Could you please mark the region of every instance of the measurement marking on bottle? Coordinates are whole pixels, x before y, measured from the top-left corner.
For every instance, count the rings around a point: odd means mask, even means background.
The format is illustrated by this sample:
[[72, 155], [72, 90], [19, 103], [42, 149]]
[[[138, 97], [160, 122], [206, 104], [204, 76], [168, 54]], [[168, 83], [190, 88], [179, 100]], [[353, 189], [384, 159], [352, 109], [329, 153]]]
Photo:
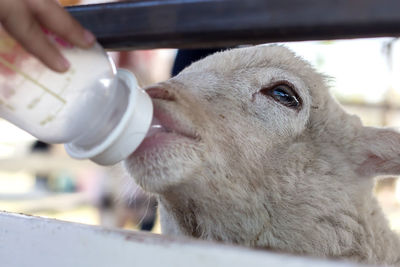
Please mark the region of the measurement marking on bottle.
[[33, 99], [26, 107], [28, 109], [33, 109], [37, 106], [44, 96], [45, 96], [46, 92], [43, 92], [40, 96]]
[[[75, 70], [71, 68], [65, 75], [66, 75], [65, 81], [66, 79], [66, 81], [63, 86], [59, 92], [57, 92], [57, 95], [61, 96], [68, 87], [69, 86], [71, 81], [71, 77], [75, 72]], [[46, 93], [47, 92], [43, 92], [39, 97], [35, 98], [28, 104], [27, 109], [34, 109], [40, 102], [43, 98]], [[35, 80], [39, 80], [43, 75], [43, 71], [42, 73], [41, 71]], [[64, 102], [63, 104], [65, 104]]]
[[45, 126], [48, 123], [54, 120], [60, 111], [63, 109], [64, 105], [62, 105], [55, 113], [48, 116], [43, 120], [40, 123], [41, 126]]
[[57, 94], [53, 92], [42, 84], [37, 81], [31, 77], [27, 74], [20, 70], [15, 66], [7, 61], [1, 57], [0, 58], [0, 63], [4, 66], [19, 74], [43, 90], [47, 93], [51, 95], [64, 104], [66, 104], [66, 100], [61, 97]]
[[9, 88], [7, 94], [8, 94], [7, 97], [9, 98], [16, 94], [16, 91], [13, 89]]
[[40, 101], [43, 95], [43, 93], [41, 96], [34, 99], [28, 104], [27, 109], [32, 109], [36, 107], [36, 106]]
[[[15, 87], [16, 88], [20, 88], [24, 86], [25, 82], [29, 81], [22, 76], [23, 80], [22, 78], [19, 82]], [[40, 71], [42, 72], [39, 72], [37, 77], [35, 78], [34, 79], [34, 80], [39, 81], [44, 72], [45, 71]]]
[[8, 104], [1, 99], [0, 100], [0, 105], [2, 105], [9, 109], [9, 110], [14, 111], [15, 111], [15, 108], [12, 106]]
[[49, 115], [49, 116], [45, 118], [45, 119], [40, 122], [40, 125], [43, 126], [52, 121], [55, 117], [54, 115]]
[[66, 73], [65, 78], [65, 82], [63, 86], [59, 92], [57, 93], [60, 95], [62, 95], [67, 88], [68, 88], [71, 83], [73, 75], [74, 76], [76, 72], [76, 71], [72, 66], [69, 71]]

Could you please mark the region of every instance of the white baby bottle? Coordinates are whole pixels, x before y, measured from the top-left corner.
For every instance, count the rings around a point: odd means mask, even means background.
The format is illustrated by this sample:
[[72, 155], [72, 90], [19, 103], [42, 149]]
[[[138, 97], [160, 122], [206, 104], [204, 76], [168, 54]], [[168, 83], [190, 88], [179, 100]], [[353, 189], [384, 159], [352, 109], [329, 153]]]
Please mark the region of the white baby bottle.
[[22, 49], [20, 45], [2, 31], [0, 37], [0, 116], [41, 140], [48, 143], [63, 143], [70, 156], [81, 159], [88, 158], [101, 165], [112, 165], [124, 159], [136, 149], [145, 137], [151, 123], [153, 110], [151, 99], [143, 90], [138, 87], [136, 79], [131, 72], [122, 69], [117, 71], [114, 64], [101, 47], [97, 43], [93, 48], [85, 50], [74, 47], [59, 47], [64, 55], [69, 61], [71, 66], [67, 73], [61, 74], [52, 71]]

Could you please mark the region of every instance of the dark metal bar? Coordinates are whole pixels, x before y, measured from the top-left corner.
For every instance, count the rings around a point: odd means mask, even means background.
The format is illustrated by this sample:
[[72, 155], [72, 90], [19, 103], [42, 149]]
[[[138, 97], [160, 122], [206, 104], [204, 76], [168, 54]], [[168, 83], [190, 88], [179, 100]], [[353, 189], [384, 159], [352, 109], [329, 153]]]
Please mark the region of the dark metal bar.
[[160, 48], [173, 47], [177, 48], [231, 46], [242, 44], [252, 44], [279, 41], [312, 40], [389, 36], [395, 36], [400, 35], [400, 0], [241, 0], [142, 0], [103, 4], [69, 7], [68, 11], [86, 27], [95, 33], [99, 41], [105, 48], [114, 49]]

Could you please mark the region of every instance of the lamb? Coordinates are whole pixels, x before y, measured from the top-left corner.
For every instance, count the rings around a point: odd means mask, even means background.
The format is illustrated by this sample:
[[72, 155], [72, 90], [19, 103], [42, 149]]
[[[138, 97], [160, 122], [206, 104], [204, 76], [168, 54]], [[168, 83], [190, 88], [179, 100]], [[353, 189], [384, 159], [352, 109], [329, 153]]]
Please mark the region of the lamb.
[[310, 256], [347, 259], [363, 263], [400, 265], [400, 240], [390, 228], [372, 192], [375, 176], [400, 174], [400, 134], [393, 130], [364, 127], [357, 116], [347, 114], [330, 95], [325, 77], [314, 70], [312, 66], [282, 46], [257, 46], [220, 52], [194, 63], [175, 77], [146, 89], [154, 103], [154, 115], [163, 127], [160, 132], [146, 139], [137, 150], [124, 163], [127, 170], [142, 188], [158, 197], [163, 234], [186, 236]]

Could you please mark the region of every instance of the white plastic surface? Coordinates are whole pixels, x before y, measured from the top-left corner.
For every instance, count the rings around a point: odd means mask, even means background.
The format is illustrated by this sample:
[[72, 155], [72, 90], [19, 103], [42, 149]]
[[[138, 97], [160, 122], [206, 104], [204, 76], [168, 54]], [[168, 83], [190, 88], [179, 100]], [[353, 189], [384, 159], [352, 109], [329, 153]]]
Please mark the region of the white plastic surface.
[[156, 235], [140, 232], [113, 230], [90, 226], [28, 216], [4, 213], [0, 212], [0, 266], [11, 267], [92, 267], [109, 267], [113, 266], [124, 267], [141, 266], [152, 267], [166, 267], [170, 266], [177, 267], [248, 267], [267, 267], [352, 267], [361, 265], [349, 263], [318, 260], [275, 253], [259, 250], [253, 250], [208, 242]]
[[125, 84], [130, 91], [128, 106], [124, 115], [116, 127], [103, 142], [89, 150], [83, 149], [73, 143], [67, 144], [65, 147], [69, 155], [75, 158], [82, 159], [88, 158], [100, 165], [112, 165], [128, 157], [140, 144], [146, 136], [152, 120], [153, 114], [153, 107], [150, 97], [139, 87], [135, 78], [131, 72], [119, 68], [118, 75], [120, 85]]
[[101, 47], [97, 44], [90, 49], [69, 48], [60, 46], [63, 54], [71, 62], [71, 67], [67, 72], [62, 74], [51, 71], [36, 59], [27, 53], [12, 39], [0, 31], [0, 117], [2, 117], [41, 140], [48, 143], [65, 143], [82, 139], [82, 133], [97, 123], [94, 118], [98, 116], [105, 118], [109, 116], [108, 112], [119, 95], [113, 95], [115, 84], [113, 83], [116, 73], [115, 66]]
[[121, 70], [118, 75], [115, 66], [111, 59], [97, 43], [90, 49], [81, 49], [73, 47], [58, 46], [71, 64], [69, 71], [63, 74], [53, 72], [21, 48], [19, 44], [0, 29], [0, 116], [26, 131], [42, 141], [49, 143], [64, 143], [68, 152], [72, 157], [80, 159], [90, 158], [95, 162], [102, 165], [112, 165], [124, 159], [137, 148], [144, 138], [151, 124], [153, 110], [151, 100], [143, 90], [138, 87], [136, 79], [129, 71]]

